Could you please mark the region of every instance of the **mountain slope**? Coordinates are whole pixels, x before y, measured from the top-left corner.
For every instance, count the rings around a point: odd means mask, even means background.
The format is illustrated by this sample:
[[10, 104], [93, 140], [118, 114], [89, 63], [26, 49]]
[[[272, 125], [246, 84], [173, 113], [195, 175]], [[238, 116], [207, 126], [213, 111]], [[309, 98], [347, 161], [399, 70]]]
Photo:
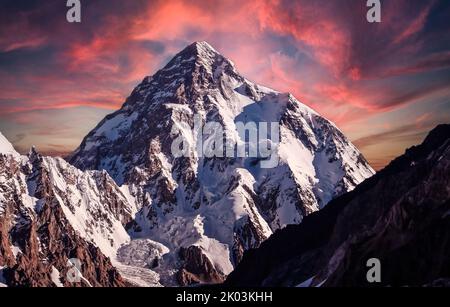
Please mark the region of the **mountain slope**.
[[[132, 238], [149, 239], [161, 243], [170, 251], [158, 265], [166, 271], [175, 270], [178, 284], [221, 281], [240, 260], [244, 251], [258, 246], [276, 230], [293, 223], [299, 223], [307, 215], [322, 208], [333, 198], [352, 189], [374, 172], [359, 152], [346, 138], [335, 125], [295, 99], [292, 95], [280, 93], [253, 83], [241, 76], [236, 70], [234, 64], [204, 42], [198, 42], [189, 46], [174, 57], [166, 66], [151, 77], [146, 77], [133, 91], [120, 110], [109, 115], [88, 134], [70, 159], [70, 163], [83, 170], [106, 170], [119, 185], [125, 185], [138, 209], [134, 222], [128, 229]], [[246, 143], [246, 136], [239, 133], [238, 125], [266, 122], [279, 124], [279, 143], [274, 149], [277, 165], [270, 169], [261, 166], [269, 161], [261, 156], [251, 157], [209, 157], [194, 150], [181, 157], [174, 156], [172, 148], [174, 140], [180, 137], [194, 149], [199, 143], [210, 144], [219, 131], [210, 131], [198, 137], [192, 130], [198, 117], [202, 123], [217, 122], [226, 132], [225, 139], [241, 145]], [[267, 136], [261, 141], [273, 144], [273, 138]], [[258, 126], [249, 130], [258, 133], [262, 131]]]
[[238, 286], [318, 286], [368, 286], [366, 275], [369, 268], [365, 265], [369, 258], [379, 258], [381, 266], [381, 285], [399, 286], [436, 285], [448, 283], [450, 279], [450, 191], [450, 125], [440, 125], [431, 132], [421, 145], [408, 149], [404, 155], [394, 160], [383, 170], [360, 185], [353, 191], [333, 200], [322, 210], [307, 217], [302, 224], [288, 227], [276, 233], [257, 249], [246, 253], [242, 261], [226, 282], [227, 285]]
[[9, 154], [17, 157], [19, 155], [15, 150], [11, 143], [4, 137], [2, 133], [0, 133], [0, 154], [4, 154], [7, 155]]
[[129, 237], [123, 225], [132, 220], [133, 209], [114, 181], [104, 172], [91, 171], [83, 172], [70, 165], [61, 158], [43, 157], [32, 148], [28, 156], [0, 153], [0, 271], [2, 278], [2, 283], [11, 286], [125, 286], [126, 284], [114, 265], [116, 250], [123, 244], [129, 242]]

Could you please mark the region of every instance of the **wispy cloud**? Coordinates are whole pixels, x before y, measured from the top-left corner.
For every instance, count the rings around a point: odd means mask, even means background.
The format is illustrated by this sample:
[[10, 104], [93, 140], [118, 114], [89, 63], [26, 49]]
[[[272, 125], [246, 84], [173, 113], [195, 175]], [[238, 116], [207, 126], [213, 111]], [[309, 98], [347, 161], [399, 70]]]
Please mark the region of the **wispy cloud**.
[[412, 124], [413, 125], [406, 125], [398, 127], [388, 131], [373, 134], [354, 140], [353, 142], [358, 148], [362, 150], [369, 146], [376, 145], [385, 142], [395, 143], [397, 142], [406, 141], [410, 143], [416, 143], [426, 135], [429, 131], [430, 127], [424, 127], [418, 130], [416, 125]]

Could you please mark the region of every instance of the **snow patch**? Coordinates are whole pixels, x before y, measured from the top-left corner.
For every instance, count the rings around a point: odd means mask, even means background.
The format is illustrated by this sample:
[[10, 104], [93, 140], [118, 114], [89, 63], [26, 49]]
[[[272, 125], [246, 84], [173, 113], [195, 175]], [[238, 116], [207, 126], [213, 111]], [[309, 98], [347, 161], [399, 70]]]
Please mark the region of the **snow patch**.
[[11, 245], [11, 251], [12, 251], [15, 258], [17, 257], [19, 253], [22, 253], [22, 250], [18, 247], [14, 245]]
[[[107, 120], [99, 128], [96, 132], [94, 136], [103, 136], [110, 140], [110, 141], [114, 141], [118, 139], [122, 134], [121, 132], [126, 130], [130, 128], [132, 123], [138, 117], [138, 113], [127, 114], [125, 113], [120, 113], [114, 117]], [[89, 148], [94, 144], [90, 143]], [[88, 150], [90, 149], [85, 149]]]
[[0, 154], [11, 155], [15, 157], [19, 157], [20, 155], [21, 154], [17, 153], [11, 143], [6, 139], [0, 131]]
[[117, 260], [121, 263], [126, 265], [130, 265], [138, 267], [145, 267], [150, 268], [159, 266], [158, 262], [161, 261], [162, 257], [169, 252], [168, 248], [162, 244], [148, 239], [135, 239], [128, 244], [124, 245], [118, 250], [117, 255]]
[[316, 277], [314, 276], [312, 276], [312, 277], [304, 281], [296, 286], [297, 287], [301, 288], [305, 288], [310, 287], [312, 283], [314, 278]]
[[64, 287], [60, 279], [60, 272], [53, 266], [50, 268], [52, 269], [51, 274], [51, 278], [52, 282], [57, 286], [55, 287]]

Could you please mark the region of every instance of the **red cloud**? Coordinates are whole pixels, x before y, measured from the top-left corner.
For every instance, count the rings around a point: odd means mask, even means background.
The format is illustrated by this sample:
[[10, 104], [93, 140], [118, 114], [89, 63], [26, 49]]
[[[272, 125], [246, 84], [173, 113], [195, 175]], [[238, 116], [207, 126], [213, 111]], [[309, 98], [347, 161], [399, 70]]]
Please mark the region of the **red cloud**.
[[[341, 82], [346, 79], [356, 82], [365, 79], [367, 73], [361, 64], [352, 60], [352, 52], [355, 42], [351, 31], [357, 31], [344, 22], [347, 18], [340, 16], [334, 4], [305, 1], [292, 2], [279, 0], [267, 1], [231, 1], [213, 3], [206, 1], [175, 1], [149, 2], [138, 11], [134, 10], [130, 15], [111, 14], [104, 18], [99, 26], [87, 40], [81, 32], [76, 32], [72, 42], [68, 41], [63, 45], [65, 50], [57, 55], [55, 60], [65, 72], [62, 79], [60, 73], [51, 71], [34, 79], [36, 91], [30, 92], [23, 91], [20, 98], [31, 101], [16, 109], [41, 108], [39, 93], [49, 90], [55, 92], [43, 107], [77, 106], [77, 103], [66, 101], [85, 101], [79, 105], [90, 104], [97, 107], [107, 106], [111, 108], [117, 106], [116, 98], [99, 102], [95, 97], [99, 97], [100, 86], [105, 86], [104, 91], [119, 87], [122, 100], [131, 89], [130, 84], [134, 84], [153, 71], [185, 44], [195, 40], [207, 40], [234, 60], [241, 71], [250, 78], [281, 91], [288, 91], [320, 108], [322, 100], [330, 100], [352, 105], [374, 112], [385, 109], [376, 104], [380, 99], [366, 100], [364, 96], [377, 96], [376, 92], [356, 90], [351, 82]], [[295, 69], [305, 69], [296, 59], [280, 53], [282, 48], [271, 38], [275, 35], [292, 38], [291, 43], [306, 56], [317, 62], [317, 68], [322, 69], [322, 77], [316, 74], [315, 84], [301, 79]], [[422, 29], [432, 6], [428, 5], [415, 21], [403, 30], [390, 15], [383, 26], [388, 29], [401, 28], [400, 34], [392, 39], [393, 43], [404, 40]], [[28, 28], [24, 18], [18, 23], [22, 29], [18, 37], [28, 37], [28, 40], [9, 41], [6, 49], [27, 48], [41, 45], [48, 40], [40, 30], [31, 31], [26, 35]], [[418, 63], [417, 68], [388, 68], [383, 74], [403, 74], [415, 69], [426, 68], [428, 63]], [[165, 47], [164, 53], [156, 53], [141, 44], [147, 41], [161, 42]], [[77, 88], [68, 88], [65, 78], [73, 78], [85, 94], [80, 100]], [[349, 9], [356, 10], [361, 6], [349, 5]], [[61, 89], [59, 98], [57, 88]]]
[[[249, 79], [280, 91], [293, 93], [299, 100], [310, 105], [340, 125], [344, 125], [408, 105], [448, 89], [443, 82], [433, 86], [404, 88], [397, 83], [399, 78], [410, 78], [450, 67], [448, 50], [439, 50], [434, 53], [423, 51], [430, 39], [436, 40], [436, 35], [428, 37], [423, 32], [437, 1], [422, 4], [414, 9], [409, 0], [386, 2], [383, 6], [383, 23], [370, 26], [365, 19], [365, 1], [290, 1], [286, 0], [244, 1], [233, 0], [223, 1], [180, 0], [162, 1], [124, 1], [92, 2], [86, 7], [83, 22], [78, 25], [69, 24], [60, 16], [61, 10], [56, 1], [49, 1], [34, 9], [4, 18], [0, 22], [0, 55], [23, 55], [14, 65], [5, 60], [0, 66], [0, 115], [36, 110], [57, 109], [84, 106], [107, 109], [117, 109], [135, 85], [145, 76], [153, 73], [178, 51], [192, 41], [205, 40], [236, 63], [238, 70]], [[34, 53], [46, 48], [52, 53], [46, 58]]]

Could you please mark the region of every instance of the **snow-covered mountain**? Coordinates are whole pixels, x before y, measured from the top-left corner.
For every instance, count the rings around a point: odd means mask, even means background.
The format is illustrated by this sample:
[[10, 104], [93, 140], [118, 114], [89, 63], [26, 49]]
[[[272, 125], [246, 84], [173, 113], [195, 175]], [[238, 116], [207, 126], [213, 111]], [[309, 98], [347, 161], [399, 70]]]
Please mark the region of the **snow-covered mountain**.
[[19, 155], [10, 142], [5, 138], [1, 132], [0, 133], [0, 154], [11, 155], [18, 157]]
[[[302, 222], [303, 217], [323, 207], [333, 198], [352, 189], [374, 173], [364, 158], [335, 125], [288, 94], [278, 92], [253, 83], [240, 75], [232, 62], [220, 54], [205, 42], [197, 42], [190, 45], [174, 57], [167, 65], [152, 76], [146, 77], [133, 91], [120, 110], [105, 117], [85, 138], [70, 159], [70, 163], [82, 170], [105, 170], [116, 182], [108, 182], [108, 191], [125, 204], [108, 209], [108, 221], [114, 221], [110, 228], [95, 224], [86, 235], [95, 242], [96, 230], [103, 233], [98, 245], [102, 246], [105, 233], [111, 232], [112, 241], [118, 244], [125, 242], [127, 233], [114, 223], [119, 222], [124, 225], [132, 241], [119, 249], [117, 256], [122, 263], [142, 268], [150, 268], [161, 274], [162, 284], [185, 284], [222, 281], [240, 260], [245, 250], [257, 247], [275, 231], [289, 224]], [[274, 168], [263, 168], [264, 157], [205, 157], [194, 151], [187, 157], [177, 157], [172, 154], [172, 146], [175, 139], [181, 136], [193, 146], [200, 141], [192, 132], [196, 116], [204, 122], [217, 122], [226, 130], [226, 138], [238, 144], [245, 144], [245, 135], [239, 134], [237, 127], [240, 123], [274, 122], [279, 124], [279, 145], [273, 148], [279, 161]], [[73, 169], [74, 176], [86, 176], [98, 183], [98, 176], [109, 178], [105, 172], [83, 172]], [[84, 215], [85, 208], [81, 200], [80, 212], [67, 210], [68, 215]], [[202, 134], [202, 144], [210, 142], [215, 133]], [[76, 195], [83, 198], [89, 203], [90, 196]], [[52, 160], [56, 164], [62, 165], [64, 161]], [[101, 224], [102, 214], [96, 220]]]
[[[0, 156], [0, 283], [12, 286], [123, 286], [127, 284], [118, 272], [115, 257], [117, 249], [130, 239], [123, 225], [131, 221], [135, 210], [129, 203], [127, 197], [105, 171], [80, 171], [60, 158], [43, 157], [33, 148], [27, 156], [20, 156], [7, 140], [3, 138]], [[71, 260], [79, 261], [80, 266]]]

